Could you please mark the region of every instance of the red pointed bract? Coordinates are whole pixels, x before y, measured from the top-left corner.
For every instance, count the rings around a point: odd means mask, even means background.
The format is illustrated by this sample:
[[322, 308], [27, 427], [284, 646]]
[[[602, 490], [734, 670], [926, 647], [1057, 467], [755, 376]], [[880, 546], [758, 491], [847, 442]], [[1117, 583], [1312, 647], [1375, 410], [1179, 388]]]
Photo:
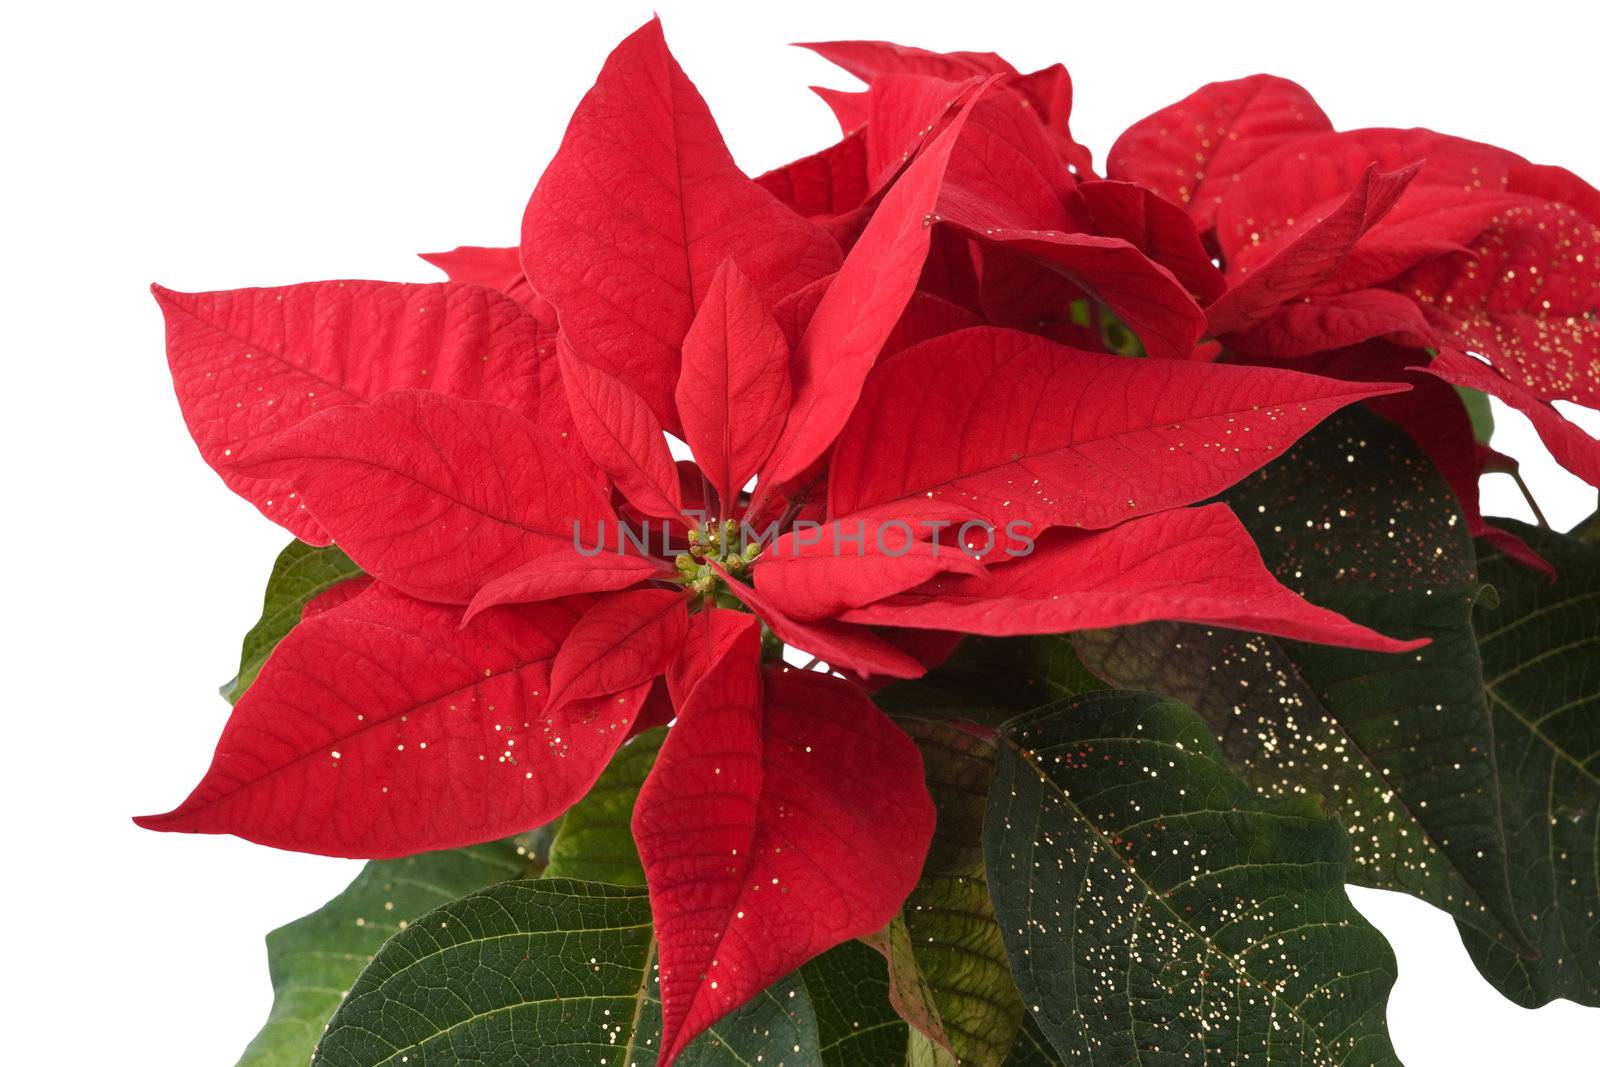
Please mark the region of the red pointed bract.
[[992, 636], [1051, 633], [1125, 625], [1160, 619], [1217, 625], [1327, 644], [1389, 652], [1408, 651], [1427, 642], [1395, 640], [1305, 601], [1271, 577], [1246, 529], [1224, 504], [1163, 512], [1096, 533], [1060, 531], [1042, 537], [1033, 555], [992, 566], [983, 576], [943, 576], [907, 593], [841, 614], [843, 619], [865, 624], [953, 630]]
[[1234, 349], [1276, 359], [1291, 359], [1342, 348], [1377, 338], [1412, 347], [1426, 347], [1434, 343], [1434, 331], [1413, 299], [1387, 289], [1360, 289], [1349, 292], [1287, 303], [1231, 339]]
[[254, 452], [255, 463], [244, 468], [293, 485], [314, 517], [364, 571], [411, 596], [463, 605], [487, 582], [537, 559], [571, 554], [576, 537], [588, 545], [599, 531], [614, 530], [616, 518], [594, 484], [573, 476], [560, 445], [525, 418], [502, 406], [407, 390], [386, 394], [371, 403], [338, 407], [311, 417]]
[[632, 823], [649, 887], [658, 949], [663, 1021], [659, 1063], [670, 1064], [690, 1040], [774, 981], [832, 946], [879, 929], [893, 917], [920, 874], [934, 826], [934, 808], [922, 781], [922, 761], [914, 743], [849, 682], [818, 673], [759, 668], [759, 642], [747, 639], [710, 668], [671, 730], [635, 807]]
[[717, 564], [712, 566], [727, 583], [732, 594], [761, 617], [780, 640], [833, 666], [847, 668], [860, 675], [905, 678], [919, 677], [927, 671], [924, 665], [864, 627], [828, 620], [803, 621], [791, 618], [753, 586], [735, 579]]
[[719, 264], [732, 255], [769, 302], [837, 269], [840, 253], [834, 240], [743, 174], [732, 159], [702, 98], [668, 51], [659, 22], [654, 19], [622, 42], [609, 56], [596, 83], [576, 110], [562, 143], [529, 202], [522, 230], [523, 266], [535, 289], [558, 309], [562, 329], [582, 357], [638, 392], [667, 430], [679, 429], [673, 403], [682, 340]]
[[521, 267], [520, 250], [515, 247], [460, 246], [447, 252], [419, 253], [420, 258], [443, 271], [451, 281], [475, 284], [500, 291], [527, 309], [537, 320], [543, 332], [553, 333], [557, 326], [554, 308], [534, 291]]
[[894, 356], [875, 371], [851, 422], [835, 447], [828, 488], [830, 514], [841, 515], [892, 502], [925, 503], [930, 498], [965, 506], [999, 529], [1018, 521], [1035, 533], [1052, 524], [1099, 528], [1211, 497], [1278, 456], [1323, 418], [1347, 404], [1403, 387], [1337, 381], [1285, 370], [1170, 360], [1134, 360], [1077, 350], [1015, 331], [980, 326], [937, 338]]
[[209, 771], [187, 800], [171, 813], [135, 820], [151, 830], [233, 834], [276, 847], [333, 856], [386, 858], [492, 840], [547, 822], [584, 795], [624, 737], [646, 694], [640, 690], [551, 712], [545, 699], [552, 659], [577, 616], [569, 603], [494, 611], [462, 629], [458, 611], [414, 600], [379, 585], [339, 608], [309, 618], [285, 637], [229, 717]]
[[1330, 121], [1308, 92], [1295, 82], [1262, 73], [1237, 80], [1212, 83], [1134, 124], [1118, 138], [1107, 157], [1107, 174], [1113, 178], [1137, 182], [1184, 206], [1202, 229], [1209, 229], [1224, 195], [1246, 167], [1276, 147], [1310, 133], [1332, 130]]
[[1290, 299], [1303, 295], [1331, 277], [1365, 233], [1372, 229], [1393, 207], [1422, 166], [1417, 164], [1386, 174], [1370, 166], [1355, 189], [1342, 200], [1285, 232], [1260, 264], [1235, 281], [1230, 289], [1205, 309], [1210, 331], [1217, 335], [1241, 329], [1265, 318]]
[[687, 707], [694, 689], [710, 670], [726, 656], [732, 654], [749, 655], [747, 642], [760, 643], [761, 620], [751, 613], [725, 608], [712, 607], [690, 616], [685, 641], [665, 672], [665, 682], [675, 708]]
[[680, 590], [644, 589], [604, 595], [581, 617], [565, 639], [552, 667], [550, 706], [558, 708], [571, 701], [611, 695], [650, 682], [663, 673], [684, 642], [688, 624], [686, 595]]
[[719, 268], [684, 342], [682, 372], [675, 392], [687, 444], [718, 494], [724, 516], [730, 514], [744, 484], [757, 473], [783, 424], [790, 402], [789, 346], [779, 326], [748, 279], [730, 259]]
[[584, 538], [599, 537], [597, 544], [544, 556], [487, 582], [473, 597], [463, 617], [468, 621], [484, 610], [503, 604], [528, 604], [579, 594], [620, 590], [653, 578], [673, 578], [677, 575], [660, 560], [639, 554], [633, 541], [619, 538], [614, 529], [582, 534]]
[[575, 355], [563, 336], [557, 347], [571, 414], [589, 456], [614, 482], [625, 497], [644, 514], [664, 519], [681, 520], [682, 504], [679, 492], [679, 478], [662, 426], [645, 400], [624, 382]]
[[1568, 205], [1526, 200], [1500, 213], [1463, 251], [1420, 265], [1399, 281], [1397, 288], [1420, 301], [1429, 320], [1455, 346], [1483, 354], [1504, 375], [1544, 401], [1567, 400], [1593, 408], [1600, 404], [1600, 228]]
[[849, 417], [867, 375], [915, 289], [929, 248], [933, 212], [956, 139], [974, 102], [970, 100], [964, 109], [910, 165], [889, 191], [812, 315], [793, 357], [793, 397], [789, 416], [763, 471], [764, 492], [774, 484], [797, 478], [826, 450]]
[[794, 620], [825, 619], [916, 586], [939, 573], [981, 574], [983, 566], [957, 546], [917, 538], [926, 533], [905, 519], [881, 521], [860, 516], [847, 516], [822, 525], [785, 534], [766, 547], [755, 571], [755, 582], [768, 603]]
[[326, 281], [280, 287], [188, 294], [152, 287], [166, 319], [168, 360], [185, 421], [204, 458], [233, 490], [304, 541], [326, 545], [330, 535], [302, 508], [302, 502], [283, 478], [247, 473], [233, 466], [271, 438], [319, 412], [373, 398], [395, 389], [425, 389], [529, 411], [538, 396], [538, 324], [510, 298], [479, 286], [450, 283], [421, 285], [364, 281]]
[[1475, 389], [1496, 397], [1528, 417], [1551, 455], [1567, 470], [1594, 486], [1600, 487], [1600, 442], [1563, 416], [1559, 410], [1529, 389], [1499, 373], [1493, 368], [1457, 350], [1443, 349], [1429, 364], [1417, 368], [1455, 385]]
[[1148, 189], [1130, 182], [1108, 181], [1083, 182], [1075, 188], [1067, 204], [1081, 218], [1086, 230], [1100, 235], [1124, 239], [1157, 264], [1164, 266], [1200, 300], [1212, 301], [1222, 294], [1227, 284], [1205, 248], [1193, 221], [1183, 210]]

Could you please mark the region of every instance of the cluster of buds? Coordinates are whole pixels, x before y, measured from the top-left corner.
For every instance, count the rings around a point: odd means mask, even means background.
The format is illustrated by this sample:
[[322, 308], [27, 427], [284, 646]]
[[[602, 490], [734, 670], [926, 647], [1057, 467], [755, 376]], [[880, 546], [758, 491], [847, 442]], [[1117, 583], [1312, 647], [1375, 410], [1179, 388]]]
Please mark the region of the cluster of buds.
[[755, 541], [744, 543], [739, 523], [731, 518], [718, 522], [714, 520], [688, 532], [688, 551], [677, 556], [675, 562], [680, 582], [707, 603], [722, 607], [740, 608], [740, 604], [728, 591], [712, 564], [717, 564], [731, 576], [741, 579], [746, 575], [761, 552], [761, 544]]

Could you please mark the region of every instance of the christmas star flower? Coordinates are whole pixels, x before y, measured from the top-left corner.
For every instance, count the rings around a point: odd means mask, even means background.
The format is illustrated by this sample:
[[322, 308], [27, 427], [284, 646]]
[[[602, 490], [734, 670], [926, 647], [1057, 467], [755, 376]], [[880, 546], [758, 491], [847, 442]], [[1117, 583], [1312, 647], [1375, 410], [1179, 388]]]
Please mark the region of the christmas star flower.
[[[633, 817], [659, 942], [664, 1063], [718, 1018], [826, 948], [882, 928], [916, 881], [934, 827], [917, 746], [867, 696], [871, 685], [920, 674], [963, 634], [1053, 633], [1169, 618], [1387, 652], [1412, 648], [1308, 603], [1272, 579], [1239, 519], [1210, 498], [1276, 458], [1327, 414], [1404, 387], [1193, 359], [1205, 320], [1196, 299], [1226, 298], [1190, 219], [1137, 184], [1093, 181], [1065, 126], [1071, 91], [1063, 73], [1020, 76], [991, 57], [932, 67], [931, 55], [877, 45], [817, 46], [872, 76], [862, 125], [828, 158], [753, 181], [737, 169], [706, 107], [650, 22], [612, 53], [528, 203], [520, 250], [463, 249], [433, 257], [454, 279], [429, 286], [347, 281], [195, 295], [159, 290], [179, 403], [202, 454], [232, 488], [303, 541], [339, 544], [372, 583], [307, 616], [278, 646], [233, 711], [207, 775], [175, 811], [139, 820], [153, 829], [234, 834], [277, 847], [341, 856], [392, 857], [497, 838], [551, 821], [584, 795], [621, 744], [642, 726], [674, 721]], [[1134, 331], [1145, 359], [1124, 359], [1081, 303]], [[849, 197], [818, 196], [805, 177], [853, 166]], [[829, 669], [786, 667], [784, 647]], [[673, 458], [668, 433], [684, 441], [693, 461]]]

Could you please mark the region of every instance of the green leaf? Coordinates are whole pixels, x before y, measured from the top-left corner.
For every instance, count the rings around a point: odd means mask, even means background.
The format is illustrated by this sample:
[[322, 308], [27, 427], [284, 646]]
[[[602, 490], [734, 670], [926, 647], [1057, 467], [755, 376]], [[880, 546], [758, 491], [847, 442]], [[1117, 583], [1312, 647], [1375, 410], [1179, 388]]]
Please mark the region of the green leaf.
[[893, 926], [880, 947], [889, 960], [895, 988], [914, 1006], [917, 1018], [907, 1017], [928, 1039], [952, 1052], [959, 1063], [976, 1067], [998, 1067], [1011, 1049], [1021, 1022], [1022, 1002], [1008, 968], [1006, 954], [985, 878], [982, 835], [988, 792], [994, 773], [994, 745], [965, 731], [943, 723], [911, 720], [900, 723], [921, 749], [927, 782], [939, 816], [923, 873], [902, 908], [902, 924]]
[[655, 760], [666, 735], [665, 726], [639, 734], [617, 752], [588, 794], [565, 814], [552, 844], [546, 875], [638, 887], [646, 883], [630, 825], [632, 811], [640, 789]]
[[[805, 983], [798, 972], [768, 986], [762, 993], [706, 1030], [685, 1047], [674, 1062], [676, 1067], [747, 1067], [758, 1064], [779, 1067], [812, 1067], [822, 1061], [818, 1026]], [[617, 1062], [630, 1067], [652, 1067], [656, 1063], [661, 1031], [661, 1007], [658, 974], [653, 942], [647, 980], [640, 990], [633, 1031]], [[528, 1062], [543, 1067], [544, 1060], [536, 1058]]]
[[1048, 654], [1016, 639], [968, 637], [949, 658], [921, 678], [893, 683], [873, 695], [876, 703], [891, 715], [940, 720], [958, 719], [997, 726], [1022, 711], [1071, 694], [1105, 688], [1079, 661], [1070, 644], [1054, 641]]
[[260, 619], [244, 638], [238, 671], [235, 677], [221, 688], [224, 696], [230, 703], [236, 702], [253, 681], [276, 644], [299, 622], [305, 604], [341, 581], [360, 576], [363, 572], [337, 546], [315, 547], [296, 540], [288, 545], [278, 556], [268, 581]]
[[1063, 1062], [1056, 1054], [1031, 1014], [1025, 1014], [1022, 1026], [1011, 1051], [1002, 1067], [1063, 1067]]
[[[652, 1067], [659, 1042], [660, 1006], [647, 894], [644, 889], [556, 878], [502, 882], [445, 904], [398, 931], [375, 955], [329, 1023], [312, 1067], [485, 1067], [592, 1067], [603, 1063]], [[692, 1041], [676, 1062], [684, 1067], [731, 1067], [757, 1062], [778, 1067], [806, 1067], [821, 1062], [816, 1023], [802, 979], [790, 975]]]
[[856, 1067], [867, 1064], [888, 1067], [905, 1061], [908, 1027], [890, 1003], [888, 977], [882, 956], [859, 941], [846, 942], [803, 965], [799, 972], [810, 997], [818, 1028], [822, 1067]]
[[1352, 842], [1351, 882], [1410, 893], [1514, 946], [1527, 946], [1511, 902], [1490, 719], [1470, 612], [1480, 589], [1473, 546], [1454, 498], [1444, 481], [1400, 431], [1364, 412], [1350, 411], [1330, 420], [1303, 439], [1292, 452], [1234, 488], [1224, 497], [1254, 536], [1272, 573], [1310, 600], [1391, 634], [1430, 637], [1433, 643], [1414, 653], [1395, 655], [1325, 647], [1206, 627], [1167, 622], [1073, 636], [1079, 653], [1096, 672], [1121, 687], [1151, 689], [1187, 702], [1207, 721], [1236, 773], [1265, 796], [1314, 795], [1344, 824]]
[[643, 889], [542, 879], [503, 882], [436, 908], [394, 935], [376, 954], [330, 1022], [313, 1061], [314, 1067], [374, 1067], [409, 1063], [431, 1067], [490, 1064], [589, 1067], [617, 1053], [629, 1037], [652, 944], [648, 902]]
[[1345, 836], [1309, 799], [1266, 800], [1227, 772], [1205, 722], [1183, 705], [1145, 693], [1107, 692], [1077, 698], [1024, 715], [1003, 730], [984, 838], [989, 883], [1015, 977], [1031, 1017], [1065, 1062], [1155, 1067], [1208, 1063], [1398, 1067], [1383, 1021], [1396, 964], [1384, 939], [1354, 910], [1344, 892]]
[[1490, 442], [1495, 426], [1493, 413], [1487, 394], [1472, 388], [1461, 386], [1453, 386], [1455, 391], [1461, 399], [1468, 414], [1474, 438], [1479, 443], [1486, 444]]
[[1600, 746], [1600, 546], [1525, 524], [1496, 520], [1522, 538], [1557, 569], [1554, 583], [1488, 549], [1479, 572], [1499, 593], [1498, 605], [1480, 602], [1475, 614], [1494, 723], [1502, 808], [1508, 838], [1516, 906], [1541, 956], [1536, 960], [1524, 958], [1463, 925], [1461, 932], [1471, 957], [1488, 980], [1517, 1004], [1533, 1008], [1558, 997], [1600, 1007]]
[[528, 842], [520, 838], [471, 847], [367, 864], [349, 886], [320, 909], [268, 934], [267, 943], [270, 972], [275, 996], [268, 1020], [241, 1057], [238, 1067], [305, 1067], [326, 1023], [368, 961], [386, 939], [429, 910], [456, 897], [495, 882], [526, 876], [530, 866]]

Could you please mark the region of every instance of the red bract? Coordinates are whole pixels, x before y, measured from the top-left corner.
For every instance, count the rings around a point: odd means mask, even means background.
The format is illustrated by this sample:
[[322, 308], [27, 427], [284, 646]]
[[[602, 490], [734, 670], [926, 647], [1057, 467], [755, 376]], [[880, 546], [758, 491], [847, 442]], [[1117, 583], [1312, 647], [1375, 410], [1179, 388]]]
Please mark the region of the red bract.
[[[583, 795], [622, 740], [645, 724], [674, 721], [633, 816], [659, 937], [664, 1064], [715, 1020], [814, 955], [892, 918], [920, 871], [934, 821], [916, 745], [865, 694], [887, 679], [917, 677], [966, 634], [1042, 634], [1168, 618], [1380, 651], [1416, 648], [1308, 603], [1272, 578], [1241, 523], [1214, 497], [1280, 455], [1337, 408], [1363, 402], [1403, 426], [1454, 485], [1475, 532], [1481, 456], [1451, 382], [1493, 392], [1530, 414], [1562, 462], [1595, 479], [1595, 443], [1564, 422], [1551, 400], [1596, 403], [1596, 195], [1571, 174], [1424, 130], [1336, 133], [1300, 87], [1267, 76], [1211, 86], [1133, 128], [1110, 154], [1111, 181], [1095, 179], [1067, 127], [1072, 85], [1059, 66], [1026, 75], [986, 52], [942, 55], [871, 41], [812, 46], [871, 84], [832, 101], [849, 128], [840, 143], [752, 181], [737, 169], [706, 107], [651, 21], [611, 54], [529, 202], [520, 249], [464, 248], [428, 257], [454, 279], [434, 286], [347, 281], [188, 296], [159, 289], [180, 405], [204, 457], [239, 494], [304, 539], [337, 542], [368, 576], [314, 602], [236, 706], [209, 773], [176, 811], [141, 821], [157, 829], [233, 833], [281, 847], [349, 856], [390, 856], [490, 839], [547, 822]], [[775, 659], [784, 643], [825, 670], [789, 671]], [[681, 435], [695, 459], [674, 458], [667, 433]]]
[[[1184, 139], [1157, 134], [1194, 130], [1203, 158], [1216, 133], [1227, 133], [1236, 99], [1276, 101], [1272, 135], [1263, 139], [1235, 130], [1248, 149], [1233, 149], [1225, 183], [1213, 180], [1194, 217], [1203, 225], [1214, 220], [1213, 241], [1231, 284], [1207, 309], [1208, 329], [1230, 349], [1256, 362], [1298, 359], [1375, 340], [1433, 351], [1445, 346], [1479, 352], [1493, 369], [1489, 374], [1467, 368], [1475, 387], [1534, 414], [1558, 462], [1590, 481], [1600, 461], [1600, 444], [1548, 405], [1555, 400], [1600, 407], [1600, 193], [1567, 170], [1532, 164], [1504, 149], [1422, 129], [1369, 129], [1334, 133], [1299, 86], [1264, 78], [1212, 86], [1134, 126], [1112, 152], [1112, 175], [1165, 183], [1173, 180], [1170, 159]], [[1214, 130], [1196, 115], [1215, 106], [1218, 117]]]
[[1291, 81], [1267, 75], [1257, 75], [1232, 81], [1213, 83], [1131, 126], [1113, 146], [1107, 158], [1108, 177], [1141, 183], [1174, 203], [1184, 205], [1201, 228], [1209, 228], [1225, 193], [1246, 167], [1276, 146], [1306, 134], [1333, 128], [1308, 91]]

